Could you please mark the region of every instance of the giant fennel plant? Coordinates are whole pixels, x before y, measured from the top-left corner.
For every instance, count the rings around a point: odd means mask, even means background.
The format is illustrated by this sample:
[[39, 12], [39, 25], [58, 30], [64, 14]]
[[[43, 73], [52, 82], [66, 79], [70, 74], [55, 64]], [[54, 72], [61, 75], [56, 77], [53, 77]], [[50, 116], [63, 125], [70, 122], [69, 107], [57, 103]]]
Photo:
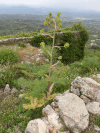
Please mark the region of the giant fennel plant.
[[[59, 30], [60, 27], [62, 27], [62, 22], [61, 24], [62, 19], [61, 18], [57, 18], [62, 14], [59, 12], [57, 12], [57, 17], [56, 15], [55, 19], [53, 19], [52, 14], [50, 11], [49, 16], [50, 17], [46, 17], [46, 21], [44, 22], [44, 26], [51, 26], [49, 25], [52, 24], [51, 27], [54, 27], [55, 28], [54, 32], [54, 36], [53, 36], [50, 34], [49, 34], [52, 39], [53, 37], [53, 41], [52, 48], [51, 52], [47, 50], [45, 51], [49, 54], [50, 58], [50, 67], [49, 76], [45, 74], [44, 74], [48, 80], [48, 88], [46, 96], [44, 95], [46, 94], [42, 94], [45, 96], [39, 100], [36, 96], [34, 99], [31, 95], [30, 97], [25, 96], [25, 100], [26, 99], [30, 100], [31, 104], [30, 105], [24, 104], [23, 103], [23, 108], [27, 109], [31, 110], [29, 109], [34, 109], [34, 108], [43, 106], [45, 104], [55, 96], [57, 95], [55, 94], [50, 95], [52, 91], [53, 85], [54, 87], [55, 82], [50, 85], [50, 80], [52, 69], [52, 68], [58, 64], [58, 63], [62, 63], [60, 61], [61, 58], [62, 60], [62, 56], [60, 56], [58, 57], [59, 61], [57, 63], [53, 64], [52, 63], [52, 57], [53, 49], [56, 48], [61, 48], [58, 46], [54, 46], [55, 32], [55, 31]], [[45, 49], [45, 43], [43, 42], [41, 42], [40, 45], [42, 47]], [[64, 45], [65, 48], [69, 47], [69, 43], [66, 42]], [[39, 31], [41, 32], [39, 33], [44, 33], [44, 29], [43, 29]], [[57, 21], [58, 25], [57, 27], [56, 23]]]
[[[47, 78], [48, 80], [48, 84], [47, 97], [48, 99], [48, 97], [51, 92], [55, 82], [51, 84], [53, 85], [50, 86], [50, 80], [52, 69], [53, 67], [57, 65], [60, 61], [56, 62], [58, 63], [52, 64], [52, 57], [53, 49], [56, 48], [61, 48], [58, 46], [54, 46], [55, 36], [55, 31], [59, 30], [60, 27], [62, 27], [62, 22], [61, 24], [62, 19], [58, 17], [62, 14], [59, 12], [57, 12], [57, 16], [55, 16], [55, 19], [53, 19], [52, 14], [50, 11], [49, 16], [50, 17], [46, 17], [46, 21], [44, 22], [44, 26], [49, 26], [50, 28], [50, 26], [56, 29], [54, 31], [54, 35], [53, 37], [50, 33], [49, 36], [54, 39], [53, 40], [52, 48], [51, 52], [47, 50], [46, 49], [47, 52], [50, 56], [50, 67], [49, 76], [44, 74]], [[45, 43], [43, 42], [40, 43], [41, 47], [43, 47], [45, 50]], [[65, 43], [64, 46], [65, 48], [69, 47], [69, 43]], [[40, 32], [40, 33], [44, 33], [44, 29], [43, 28]], [[59, 60], [62, 59], [62, 56], [59, 56], [58, 58]], [[58, 25], [57, 27], [56, 23], [57, 21]], [[50, 25], [51, 24], [53, 25]]]

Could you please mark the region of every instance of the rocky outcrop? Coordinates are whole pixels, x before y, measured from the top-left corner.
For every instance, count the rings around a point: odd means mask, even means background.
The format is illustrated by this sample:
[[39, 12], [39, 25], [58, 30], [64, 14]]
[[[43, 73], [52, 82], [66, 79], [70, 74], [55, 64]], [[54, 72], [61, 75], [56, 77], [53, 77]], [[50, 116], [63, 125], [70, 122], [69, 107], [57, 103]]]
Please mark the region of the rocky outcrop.
[[[100, 117], [100, 84], [98, 83], [94, 80], [90, 78], [84, 77], [86, 78], [82, 78], [79, 76], [75, 78], [75, 79], [71, 84], [71, 88], [62, 94], [59, 94], [54, 98], [52, 103], [50, 104], [52, 105], [48, 105], [44, 108], [42, 110], [43, 117], [41, 119], [44, 124], [45, 121], [46, 125], [46, 132], [43, 133], [72, 133], [70, 132], [76, 133], [80, 133], [89, 127], [89, 112], [93, 114], [98, 114]], [[25, 132], [26, 133], [35, 133], [31, 130], [33, 129], [34, 130], [37, 128], [32, 126], [29, 130], [29, 126], [27, 125]], [[60, 130], [63, 126], [62, 122], [63, 123], [64, 123], [68, 130], [65, 132], [61, 132]], [[100, 127], [99, 127], [95, 125], [94, 127], [95, 133], [100, 133]], [[41, 132], [38, 132], [39, 128], [39, 126], [38, 125], [38, 130], [35, 131], [39, 133]], [[97, 77], [100, 78], [100, 74], [98, 74]], [[35, 124], [37, 123], [32, 123]], [[36, 118], [35, 120], [37, 120]]]
[[[74, 79], [74, 80], [71, 84], [71, 88], [62, 94], [57, 94], [57, 95], [53, 100], [53, 102], [49, 105], [42, 109], [42, 114], [44, 115], [40, 118], [33, 120], [30, 121], [27, 126], [25, 130], [25, 133], [81, 133], [88, 128], [89, 124], [89, 113], [96, 114], [100, 116], [100, 82], [97, 82], [91, 78], [86, 77], [82, 78], [79, 76]], [[7, 84], [4, 90], [4, 94], [6, 95], [10, 93], [12, 94], [17, 92], [18, 91], [14, 88], [11, 90], [8, 85]], [[94, 125], [93, 129], [95, 133], [100, 133], [100, 127], [99, 127], [96, 125]], [[61, 128], [62, 129], [65, 124], [67, 130], [63, 132], [61, 132]], [[93, 77], [97, 77], [100, 81], [100, 74], [96, 74], [98, 75], [93, 75]], [[20, 98], [24, 95], [20, 93], [19, 98]], [[25, 88], [21, 86], [23, 89], [20, 91], [22, 92]]]

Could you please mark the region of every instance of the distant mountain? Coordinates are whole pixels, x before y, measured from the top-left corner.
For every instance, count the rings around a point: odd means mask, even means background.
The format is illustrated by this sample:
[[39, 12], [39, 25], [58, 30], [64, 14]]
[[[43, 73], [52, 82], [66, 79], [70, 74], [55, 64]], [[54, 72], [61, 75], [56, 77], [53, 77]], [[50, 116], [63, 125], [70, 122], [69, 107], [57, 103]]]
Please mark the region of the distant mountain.
[[88, 18], [100, 19], [100, 11], [88, 10], [77, 8], [79, 9], [75, 8], [73, 8], [65, 7], [67, 8], [63, 7], [65, 8], [60, 7], [56, 7], [56, 8], [52, 6], [53, 7], [40, 7], [36, 6], [20, 5], [8, 5], [0, 4], [0, 14], [26, 14], [41, 15], [48, 15], [49, 12], [52, 12], [53, 16], [55, 16], [57, 12], [61, 12], [61, 17], [74, 18], [72, 17]]

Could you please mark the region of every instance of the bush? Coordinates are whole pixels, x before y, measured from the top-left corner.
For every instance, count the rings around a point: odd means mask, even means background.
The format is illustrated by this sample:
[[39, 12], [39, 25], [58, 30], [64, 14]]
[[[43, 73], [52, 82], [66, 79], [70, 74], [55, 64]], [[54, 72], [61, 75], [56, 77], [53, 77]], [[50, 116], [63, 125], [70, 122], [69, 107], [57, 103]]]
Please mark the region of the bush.
[[[77, 60], [78, 62], [79, 60], [84, 58], [84, 51], [85, 45], [89, 38], [89, 34], [87, 30], [88, 29], [84, 29], [86, 28], [79, 22], [78, 24], [74, 24], [70, 29], [70, 30], [63, 33], [67, 33], [64, 37], [62, 34], [61, 39], [64, 41], [62, 41], [60, 46], [63, 46], [64, 43], [68, 42], [70, 45], [68, 49], [64, 49], [64, 47], [61, 47], [61, 49], [58, 49], [58, 53], [62, 56], [62, 61], [61, 59], [62, 63], [64, 63], [66, 65], [72, 63]], [[75, 30], [73, 31], [79, 31], [79, 33], [77, 35], [77, 39], [73, 39], [76, 37], [74, 35], [77, 33], [73, 34], [71, 31]]]
[[99, 50], [97, 51], [92, 55], [93, 57], [96, 56], [99, 58], [100, 61], [100, 50]]
[[15, 76], [16, 74], [7, 69], [6, 68], [5, 72], [3, 72], [1, 73], [0, 71], [0, 76], [1, 74], [0, 79], [0, 89], [5, 87], [7, 83], [8, 84], [10, 84], [8, 85], [12, 88], [14, 86], [14, 82]]
[[84, 57], [84, 59], [82, 61], [78, 62], [77, 61], [72, 64], [70, 64], [70, 66], [73, 70], [76, 66], [77, 67], [81, 69], [78, 69], [78, 73], [80, 74], [84, 74], [83, 75], [87, 73], [90, 73], [93, 69], [94, 71], [96, 67], [99, 72], [100, 68], [100, 64], [99, 66], [100, 62], [99, 60], [98, 62], [99, 58], [96, 56], [94, 57]]
[[32, 46], [39, 47], [40, 47], [40, 43], [43, 41], [45, 42], [45, 36], [43, 35], [37, 35], [39, 36], [34, 36], [31, 40], [31, 42], [30, 42]]
[[[15, 52], [11, 49], [9, 49], [3, 48], [5, 49], [1, 49], [0, 54], [0, 63], [3, 67], [4, 71], [1, 71], [0, 74], [0, 90], [1, 88], [1, 87], [5, 87], [6, 84], [9, 84], [11, 88], [14, 84], [14, 80], [16, 76], [15, 77], [16, 73], [17, 72], [12, 72], [12, 70], [10, 70], [11, 65], [12, 65], [20, 60], [18, 56], [17, 52]], [[4, 65], [8, 66], [7, 67], [5, 70]], [[10, 68], [8, 65], [10, 62]]]
[[8, 62], [12, 63], [20, 61], [19, 60], [17, 53], [18, 52], [15, 53], [12, 49], [8, 49], [4, 48], [6, 49], [1, 49], [0, 52], [0, 64], [4, 64], [4, 65]]
[[26, 47], [25, 44], [20, 42], [19, 44], [18, 42], [18, 46], [21, 47]]

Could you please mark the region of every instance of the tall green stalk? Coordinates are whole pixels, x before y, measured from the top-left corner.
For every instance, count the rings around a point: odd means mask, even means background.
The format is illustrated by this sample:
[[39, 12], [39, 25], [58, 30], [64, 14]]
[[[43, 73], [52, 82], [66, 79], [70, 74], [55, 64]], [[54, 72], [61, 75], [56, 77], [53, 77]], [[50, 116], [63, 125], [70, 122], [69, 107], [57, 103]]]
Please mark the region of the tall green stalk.
[[[53, 49], [54, 47], [61, 48], [58, 46], [54, 46], [55, 36], [55, 31], [57, 31], [61, 26], [62, 28], [62, 22], [61, 24], [62, 19], [58, 18], [61, 14], [60, 12], [57, 12], [57, 16], [56, 16], [54, 21], [52, 15], [52, 14], [50, 11], [49, 16], [50, 17], [46, 17], [46, 22], [44, 22], [44, 26], [50, 26], [50, 24], [52, 24], [52, 26], [50, 27], [54, 27], [55, 28], [54, 32], [54, 36], [53, 37], [50, 33], [49, 36], [53, 38], [53, 43], [51, 53], [50, 52], [46, 50], [46, 51], [50, 56], [50, 65], [49, 78], [48, 76], [44, 74], [47, 78], [48, 79], [48, 83], [47, 98], [48, 98], [50, 93], [51, 93], [53, 87], [55, 83], [56, 82], [52, 83], [51, 87], [50, 85], [50, 81], [52, 69], [52, 67], [56, 66], [59, 62], [59, 61], [56, 63], [52, 65], [52, 59]], [[44, 48], [45, 44], [46, 43], [42, 42], [40, 44], [44, 49], [46, 48]], [[66, 48], [69, 47], [69, 43], [67, 43], [63, 46]], [[44, 33], [44, 29], [43, 28], [40, 32], [40, 33]], [[56, 21], [58, 23], [58, 27], [56, 27]], [[60, 57], [59, 55], [58, 59], [62, 59], [61, 55]], [[51, 23], [55, 23], [53, 24]], [[48, 22], [49, 21], [51, 22]]]

